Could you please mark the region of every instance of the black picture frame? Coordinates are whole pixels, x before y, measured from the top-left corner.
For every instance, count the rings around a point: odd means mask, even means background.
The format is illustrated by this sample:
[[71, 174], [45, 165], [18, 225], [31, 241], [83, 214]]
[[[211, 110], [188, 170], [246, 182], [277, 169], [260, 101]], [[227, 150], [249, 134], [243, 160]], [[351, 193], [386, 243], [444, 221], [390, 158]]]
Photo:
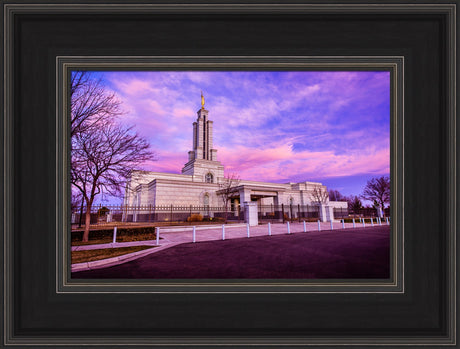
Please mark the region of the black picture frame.
[[[2, 7], [4, 52], [2, 70], [3, 133], [2, 237], [3, 275], [2, 332], [3, 346], [52, 347], [88, 346], [93, 347], [215, 347], [224, 346], [247, 347], [422, 346], [439, 347], [456, 345], [457, 313], [457, 276], [458, 188], [456, 138], [458, 134], [456, 103], [457, 32], [456, 1], [406, 3], [399, 1], [380, 2], [360, 1], [321, 2], [295, 1], [279, 4], [271, 1], [248, 3], [209, 1], [186, 3], [146, 1], [136, 2], [4, 1]], [[134, 283], [120, 293], [108, 283], [96, 292], [83, 283], [78, 289], [62, 287], [68, 280], [62, 279], [65, 254], [55, 247], [65, 228], [65, 165], [65, 151], [64, 119], [57, 117], [66, 105], [57, 105], [64, 91], [58, 87], [62, 58], [109, 57], [123, 56], [132, 61], [136, 57], [174, 57], [191, 60], [195, 57], [226, 57], [227, 61], [238, 57], [263, 62], [263, 57], [281, 57], [284, 61], [301, 57], [398, 57], [403, 61], [401, 102], [397, 104], [404, 116], [393, 130], [394, 150], [401, 163], [392, 160], [392, 174], [401, 185], [392, 188], [393, 230], [402, 230], [404, 261], [399, 288], [391, 291], [366, 289], [361, 284], [354, 290], [282, 291], [283, 284], [269, 292], [228, 289], [224, 292], [205, 291], [208, 284], [198, 293], [167, 289], [152, 292]], [[401, 139], [394, 137], [400, 131]]]

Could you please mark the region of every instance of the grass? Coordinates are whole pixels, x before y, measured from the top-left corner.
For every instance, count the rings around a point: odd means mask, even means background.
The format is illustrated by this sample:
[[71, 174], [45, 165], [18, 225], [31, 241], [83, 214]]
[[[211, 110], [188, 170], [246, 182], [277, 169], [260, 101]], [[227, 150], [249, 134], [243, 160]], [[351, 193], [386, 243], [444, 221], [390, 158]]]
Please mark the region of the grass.
[[139, 251], [147, 249], [152, 248], [152, 246], [130, 246], [132, 247], [111, 248], [91, 250], [76, 251], [72, 251], [71, 256], [71, 264], [79, 263], [95, 261], [118, 256]]
[[[133, 235], [117, 235], [116, 242], [125, 242], [140, 241], [155, 240], [157, 235], [149, 233], [146, 234], [144, 233]], [[95, 244], [99, 244], [112, 243], [114, 238], [109, 236], [99, 238], [91, 239], [91, 233], [90, 238], [88, 242], [84, 242], [77, 240], [72, 241], [70, 245], [74, 246], [91, 245]], [[161, 240], [161, 233], [160, 238]]]

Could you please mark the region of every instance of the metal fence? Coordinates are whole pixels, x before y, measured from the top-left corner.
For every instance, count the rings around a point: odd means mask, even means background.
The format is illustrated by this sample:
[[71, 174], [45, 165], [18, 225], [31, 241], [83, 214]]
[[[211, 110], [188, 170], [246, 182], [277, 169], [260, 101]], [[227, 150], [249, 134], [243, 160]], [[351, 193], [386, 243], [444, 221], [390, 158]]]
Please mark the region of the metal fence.
[[[166, 205], [160, 206], [144, 205], [140, 206], [110, 205], [103, 206], [99, 205], [91, 208], [91, 224], [101, 223], [122, 222], [162, 222], [166, 224], [186, 223], [207, 222], [235, 222], [244, 221], [244, 213], [240, 207], [234, 208], [229, 205], [227, 210], [223, 207], [199, 206], [182, 206]], [[86, 207], [83, 207], [81, 221], [80, 218], [80, 210], [77, 210], [72, 213], [72, 224], [85, 224]]]
[[349, 213], [348, 208], [334, 207], [333, 209], [334, 219], [342, 219], [347, 218], [349, 217]]
[[[172, 225], [177, 223], [186, 224], [193, 224], [198, 222], [207, 223], [238, 222], [244, 222], [244, 208], [241, 206], [228, 205], [227, 210], [223, 207], [199, 206], [178, 206], [170, 205], [156, 206], [148, 205], [138, 206], [108, 205], [104, 206], [101, 205], [97, 206], [93, 206], [91, 210], [91, 224], [101, 223], [122, 222], [150, 222], [154, 223], [159, 222]], [[258, 205], [258, 220], [262, 223], [272, 222], [299, 221], [315, 221], [320, 218], [319, 205], [271, 205]], [[377, 210], [373, 208], [363, 208], [355, 212], [346, 208], [333, 208], [334, 219], [355, 218], [362, 217], [369, 218], [378, 216]], [[81, 221], [80, 219], [80, 209], [72, 211], [72, 224], [85, 224], [85, 217], [86, 207], [83, 207]], [[391, 209], [387, 208], [384, 216], [389, 217]]]
[[[362, 208], [358, 210], [350, 210], [347, 216], [352, 218], [355, 217], [367, 217], [369, 218], [378, 216], [378, 210], [374, 208], [370, 208], [368, 207], [366, 208]], [[385, 208], [384, 211], [384, 216], [389, 218], [390, 214], [390, 208]], [[335, 210], [334, 213], [335, 215]]]
[[281, 222], [290, 221], [317, 220], [319, 217], [319, 206], [311, 205], [286, 205], [283, 204], [279, 205], [258, 205], [258, 218], [260, 222]]

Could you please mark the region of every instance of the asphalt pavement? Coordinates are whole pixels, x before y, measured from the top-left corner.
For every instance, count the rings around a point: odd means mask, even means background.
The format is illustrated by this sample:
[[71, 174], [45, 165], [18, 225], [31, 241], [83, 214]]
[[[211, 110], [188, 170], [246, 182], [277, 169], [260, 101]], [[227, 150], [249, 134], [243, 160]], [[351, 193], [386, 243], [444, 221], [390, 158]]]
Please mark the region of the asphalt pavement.
[[222, 233], [222, 227], [195, 231], [195, 243], [192, 242], [193, 231], [173, 231], [160, 233], [160, 246], [143, 251], [130, 262], [128, 257], [112, 266], [97, 265], [91, 268], [73, 268], [72, 278], [153, 279], [240, 279], [249, 278], [278, 279], [282, 278], [293, 279], [349, 278], [384, 279], [390, 277], [390, 225], [378, 225], [355, 228], [347, 224], [343, 230], [341, 223], [334, 223], [332, 231], [329, 223], [323, 223], [319, 232], [317, 224], [309, 224], [304, 227], [303, 223], [281, 224], [272, 224], [269, 232], [267, 224], [249, 228], [249, 239], [246, 225], [232, 228], [226, 227]]

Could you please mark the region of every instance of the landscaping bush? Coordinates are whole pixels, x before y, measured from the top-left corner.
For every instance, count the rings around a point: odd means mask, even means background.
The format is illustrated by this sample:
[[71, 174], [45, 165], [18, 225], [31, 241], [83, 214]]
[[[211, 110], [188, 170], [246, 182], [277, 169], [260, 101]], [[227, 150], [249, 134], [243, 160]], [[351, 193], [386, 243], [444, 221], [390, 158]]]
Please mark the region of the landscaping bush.
[[97, 213], [99, 217], [106, 216], [110, 211], [107, 207], [103, 207], [99, 209], [98, 209]]
[[203, 216], [200, 214], [192, 214], [187, 218], [187, 222], [202, 222], [203, 220]]

